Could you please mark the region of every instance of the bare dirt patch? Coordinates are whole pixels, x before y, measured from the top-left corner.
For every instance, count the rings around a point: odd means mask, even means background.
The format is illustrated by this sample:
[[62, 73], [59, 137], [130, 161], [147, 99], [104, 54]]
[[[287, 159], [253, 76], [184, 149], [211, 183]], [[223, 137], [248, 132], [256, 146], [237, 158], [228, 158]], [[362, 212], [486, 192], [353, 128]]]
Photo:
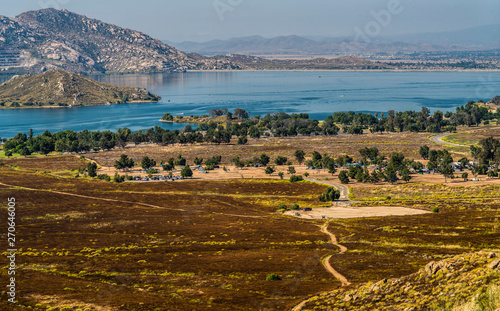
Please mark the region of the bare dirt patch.
[[313, 211], [308, 212], [298, 211], [299, 212], [289, 211], [285, 212], [285, 215], [291, 216], [303, 219], [343, 219], [356, 218], [375, 217], [398, 216], [402, 216], [419, 215], [429, 213], [428, 211], [395, 206], [379, 206], [369, 207], [364, 206], [360, 207], [341, 207], [319, 208], [314, 208]]

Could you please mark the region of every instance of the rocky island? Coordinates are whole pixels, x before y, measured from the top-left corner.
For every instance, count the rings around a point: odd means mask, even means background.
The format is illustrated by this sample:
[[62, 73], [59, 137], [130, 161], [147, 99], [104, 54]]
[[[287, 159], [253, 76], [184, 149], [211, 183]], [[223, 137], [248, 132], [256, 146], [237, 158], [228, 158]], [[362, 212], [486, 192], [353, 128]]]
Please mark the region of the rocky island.
[[44, 74], [32, 75], [15, 76], [8, 81], [0, 85], [0, 108], [35, 108], [89, 106], [138, 102], [157, 102], [162, 98], [142, 88], [122, 87], [96, 81], [82, 75], [61, 70], [56, 69], [45, 72]]

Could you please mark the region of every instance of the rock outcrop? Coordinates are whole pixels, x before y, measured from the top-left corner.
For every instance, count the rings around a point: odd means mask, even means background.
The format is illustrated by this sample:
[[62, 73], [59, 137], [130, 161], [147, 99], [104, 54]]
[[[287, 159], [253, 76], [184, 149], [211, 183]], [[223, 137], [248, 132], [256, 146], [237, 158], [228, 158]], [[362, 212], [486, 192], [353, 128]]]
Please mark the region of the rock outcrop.
[[99, 82], [78, 74], [66, 72], [62, 70], [51, 70], [42, 74], [34, 75], [15, 76], [8, 81], [0, 85], [0, 106], [7, 108], [28, 108], [72, 106], [86, 106], [110, 104], [116, 104], [130, 102], [156, 102], [161, 98], [142, 88], [121, 87]]
[[498, 252], [481, 252], [465, 254], [435, 262], [431, 262], [422, 269], [416, 273], [405, 277], [368, 283], [319, 295], [309, 299], [300, 310], [403, 310], [407, 311], [434, 310], [462, 310], [463, 305], [473, 305], [487, 301], [495, 308], [500, 308], [500, 259], [495, 259]]

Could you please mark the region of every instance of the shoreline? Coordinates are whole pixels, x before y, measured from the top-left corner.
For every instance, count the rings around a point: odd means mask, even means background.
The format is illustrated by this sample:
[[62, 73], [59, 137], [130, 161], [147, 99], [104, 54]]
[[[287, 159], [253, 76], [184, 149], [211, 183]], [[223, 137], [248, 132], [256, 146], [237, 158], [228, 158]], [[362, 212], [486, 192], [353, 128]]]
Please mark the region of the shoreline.
[[66, 109], [83, 108], [94, 107], [107, 106], [111, 106], [128, 104], [139, 103], [160, 103], [160, 101], [130, 101], [130, 102], [111, 104], [103, 104], [83, 105], [53, 106], [32, 106], [22, 107], [24, 106], [18, 107], [0, 107], [0, 110], [18, 110], [33, 109], [31, 110], [40, 109], [61, 109], [68, 108]]
[[468, 69], [454, 70], [448, 70], [444, 69], [440, 70], [422, 70], [400, 69], [268, 69], [252, 69], [230, 70], [212, 69], [214, 70], [204, 70], [194, 69], [192, 70], [186, 70], [185, 74], [186, 73], [217, 72], [427, 72], [474, 72], [500, 72], [500, 69], [486, 69], [484, 70], [476, 69], [466, 70]]

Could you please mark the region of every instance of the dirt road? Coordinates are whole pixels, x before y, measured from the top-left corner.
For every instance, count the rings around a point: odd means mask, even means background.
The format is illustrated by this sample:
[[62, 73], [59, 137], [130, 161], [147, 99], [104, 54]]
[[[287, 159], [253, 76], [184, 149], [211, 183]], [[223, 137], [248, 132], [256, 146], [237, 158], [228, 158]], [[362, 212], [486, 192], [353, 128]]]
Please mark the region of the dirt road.
[[454, 133], [443, 133], [445, 134], [441, 134], [434, 136], [430, 137], [430, 140], [437, 144], [444, 144], [452, 146], [467, 146], [465, 145], [457, 144], [444, 141], [443, 138], [448, 136]]

